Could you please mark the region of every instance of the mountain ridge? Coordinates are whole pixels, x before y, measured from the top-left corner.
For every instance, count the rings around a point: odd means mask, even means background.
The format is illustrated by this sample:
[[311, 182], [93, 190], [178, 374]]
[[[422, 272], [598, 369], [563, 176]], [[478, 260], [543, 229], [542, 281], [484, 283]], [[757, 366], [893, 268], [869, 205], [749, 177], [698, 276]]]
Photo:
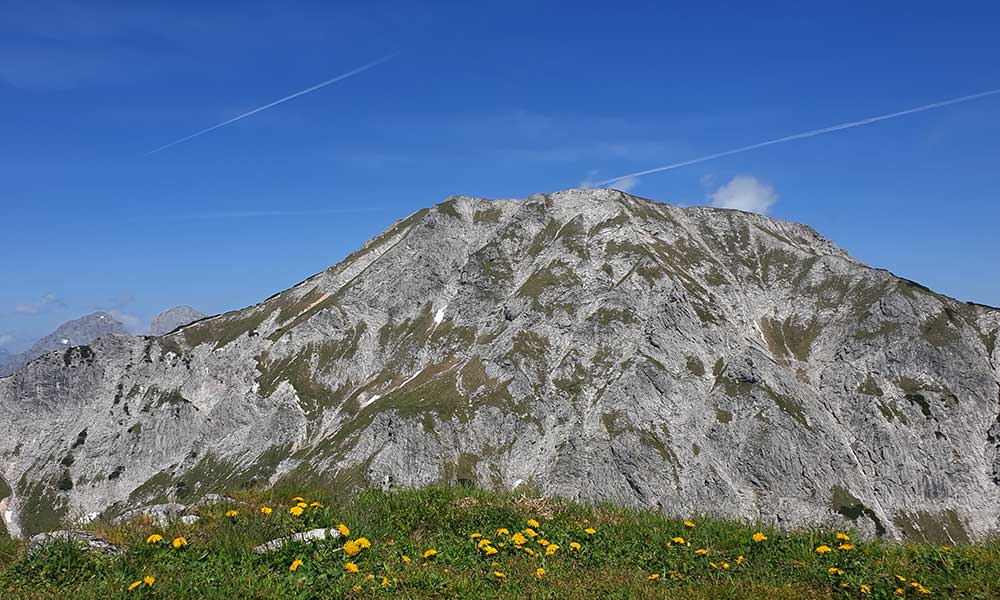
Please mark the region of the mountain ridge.
[[[86, 348], [43, 357], [0, 384], [0, 439], [38, 439], [43, 430], [52, 443], [28, 449], [0, 441], [0, 475], [11, 484], [18, 525], [31, 532], [63, 516], [186, 497], [231, 484], [270, 483], [285, 477], [322, 477], [342, 490], [465, 481], [511, 488], [532, 480], [545, 491], [583, 500], [609, 500], [679, 512], [696, 510], [792, 525], [849, 520], [867, 534], [971, 539], [997, 531], [1000, 452], [996, 341], [1000, 312], [961, 303], [878, 269], [867, 267], [809, 227], [737, 211], [666, 205], [610, 190], [571, 190], [519, 200], [486, 200], [457, 196], [401, 219], [340, 262], [251, 307], [202, 319], [159, 338], [107, 337]], [[46, 418], [25, 419], [25, 406], [35, 407]], [[55, 376], [67, 383], [57, 391], [44, 384]]]

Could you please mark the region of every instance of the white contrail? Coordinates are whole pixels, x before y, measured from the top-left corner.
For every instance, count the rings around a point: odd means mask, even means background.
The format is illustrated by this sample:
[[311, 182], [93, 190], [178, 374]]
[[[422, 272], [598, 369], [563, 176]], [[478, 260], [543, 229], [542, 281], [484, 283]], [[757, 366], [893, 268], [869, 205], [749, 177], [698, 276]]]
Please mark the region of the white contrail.
[[143, 156], [148, 156], [197, 137], [280, 104], [363, 72], [387, 61], [396, 56], [396, 52], [320, 83], [262, 106], [210, 127], [152, 150]]
[[670, 170], [748, 151], [794, 140], [812, 137], [824, 134], [865, 125], [907, 115], [965, 102], [993, 95], [1000, 94], [1000, 88], [988, 91], [937, 102], [901, 111], [890, 113], [795, 134], [709, 155], [642, 171], [636, 172], [597, 182], [592, 185], [601, 186], [632, 177], [637, 177]]

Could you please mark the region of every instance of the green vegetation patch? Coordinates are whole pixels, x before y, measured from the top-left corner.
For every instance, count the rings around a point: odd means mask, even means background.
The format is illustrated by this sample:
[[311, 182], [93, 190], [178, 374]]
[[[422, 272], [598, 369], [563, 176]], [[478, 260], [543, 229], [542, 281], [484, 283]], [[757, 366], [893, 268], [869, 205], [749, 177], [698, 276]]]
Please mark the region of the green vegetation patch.
[[759, 323], [763, 334], [771, 352], [778, 357], [785, 357], [792, 356], [801, 361], [807, 361], [812, 345], [822, 330], [822, 326], [818, 320], [812, 319], [807, 323], [799, 323], [790, 316], [781, 322], [770, 319], [761, 319]]
[[881, 536], [886, 533], [885, 527], [875, 512], [868, 507], [859, 499], [855, 497], [846, 489], [836, 484], [831, 490], [831, 495], [830, 506], [836, 512], [849, 520], [854, 521], [863, 516], [871, 520], [876, 530], [877, 535]]
[[957, 343], [961, 338], [960, 323], [951, 309], [945, 308], [942, 312], [928, 319], [922, 324], [920, 329], [922, 337], [933, 346], [942, 347], [948, 346]]
[[952, 510], [946, 510], [938, 513], [919, 511], [913, 513], [903, 512], [897, 513], [893, 518], [893, 523], [902, 530], [908, 538], [936, 544], [969, 544], [969, 537], [956, 513]]
[[195, 347], [207, 343], [214, 342], [217, 350], [235, 340], [259, 328], [262, 323], [270, 316], [271, 311], [265, 308], [264, 304], [239, 312], [235, 312], [212, 319], [199, 322], [183, 329], [181, 333], [187, 345], [191, 347]]
[[477, 211], [474, 215], [473, 222], [479, 224], [494, 224], [499, 222], [502, 215], [501, 209], [494, 207]]
[[699, 358], [694, 356], [686, 356], [686, 366], [689, 372], [694, 375], [700, 377], [705, 374], [705, 366]]

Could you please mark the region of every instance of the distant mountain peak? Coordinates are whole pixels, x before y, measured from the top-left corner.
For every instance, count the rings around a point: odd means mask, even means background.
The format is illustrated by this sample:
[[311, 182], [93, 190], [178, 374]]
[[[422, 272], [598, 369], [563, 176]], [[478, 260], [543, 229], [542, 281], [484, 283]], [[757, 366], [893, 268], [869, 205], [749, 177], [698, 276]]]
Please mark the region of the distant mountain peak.
[[205, 314], [189, 306], [181, 305], [165, 310], [155, 317], [151, 323], [151, 335], [156, 336], [164, 335], [178, 328], [189, 324], [205, 317]]

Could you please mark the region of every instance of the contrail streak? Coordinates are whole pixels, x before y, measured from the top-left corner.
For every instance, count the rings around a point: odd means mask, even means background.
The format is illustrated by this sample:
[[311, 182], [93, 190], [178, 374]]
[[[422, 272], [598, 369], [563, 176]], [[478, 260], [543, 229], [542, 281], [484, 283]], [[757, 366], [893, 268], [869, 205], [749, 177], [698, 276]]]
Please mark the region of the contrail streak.
[[812, 137], [846, 129], [862, 126], [890, 119], [965, 102], [993, 95], [1000, 94], [1000, 89], [993, 89], [988, 91], [954, 98], [896, 112], [876, 116], [795, 134], [709, 155], [685, 161], [628, 174], [597, 182], [593, 185], [601, 186], [616, 182], [629, 177], [636, 177], [671, 170], [765, 147], [790, 141]]
[[368, 70], [395, 57], [396, 52], [320, 83], [272, 102], [200, 131], [157, 148], [143, 155], [148, 156], [197, 137], [270, 108], [353, 76]]

